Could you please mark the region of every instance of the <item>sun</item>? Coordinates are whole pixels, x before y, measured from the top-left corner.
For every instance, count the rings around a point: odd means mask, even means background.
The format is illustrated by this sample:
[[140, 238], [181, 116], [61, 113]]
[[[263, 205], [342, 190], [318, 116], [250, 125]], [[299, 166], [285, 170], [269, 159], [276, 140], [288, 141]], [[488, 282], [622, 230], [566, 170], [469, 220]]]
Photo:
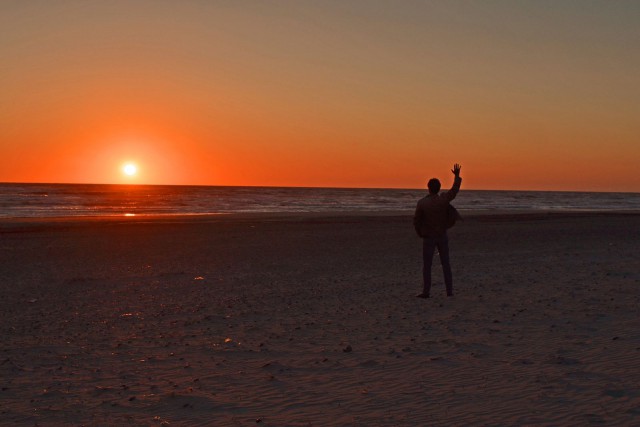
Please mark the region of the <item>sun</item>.
[[137, 166], [133, 163], [127, 163], [123, 165], [122, 170], [124, 174], [128, 176], [135, 176], [138, 170]]

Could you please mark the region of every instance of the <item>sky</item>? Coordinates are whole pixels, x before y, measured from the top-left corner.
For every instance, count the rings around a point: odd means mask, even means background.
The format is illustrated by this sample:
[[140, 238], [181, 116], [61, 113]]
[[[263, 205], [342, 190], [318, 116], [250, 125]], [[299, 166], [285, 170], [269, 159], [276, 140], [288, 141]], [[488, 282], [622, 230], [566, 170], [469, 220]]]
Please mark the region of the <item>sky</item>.
[[[424, 188], [429, 177], [439, 177], [446, 186], [452, 181], [451, 165], [461, 163], [465, 189], [616, 191], [640, 192], [640, 37], [640, 2], [633, 0], [407, 1], [277, 1], [117, 0], [49, 1], [1, 0], [0, 11], [0, 182], [125, 183], [219, 185]], [[136, 164], [137, 172], [129, 176], [121, 170], [128, 161]]]

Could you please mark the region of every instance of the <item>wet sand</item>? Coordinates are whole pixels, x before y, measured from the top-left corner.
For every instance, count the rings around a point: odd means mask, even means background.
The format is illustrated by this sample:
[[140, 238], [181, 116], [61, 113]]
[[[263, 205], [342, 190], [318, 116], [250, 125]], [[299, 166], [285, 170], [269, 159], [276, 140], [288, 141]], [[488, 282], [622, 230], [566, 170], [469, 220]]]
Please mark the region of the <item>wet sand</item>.
[[455, 298], [446, 298], [440, 269], [436, 265], [431, 300], [414, 298], [421, 289], [421, 242], [415, 235], [408, 215], [257, 215], [180, 218], [121, 218], [63, 221], [3, 221], [0, 230], [0, 425], [267, 425], [271, 426], [384, 425], [640, 425], [640, 214], [582, 214], [470, 215], [450, 232]]

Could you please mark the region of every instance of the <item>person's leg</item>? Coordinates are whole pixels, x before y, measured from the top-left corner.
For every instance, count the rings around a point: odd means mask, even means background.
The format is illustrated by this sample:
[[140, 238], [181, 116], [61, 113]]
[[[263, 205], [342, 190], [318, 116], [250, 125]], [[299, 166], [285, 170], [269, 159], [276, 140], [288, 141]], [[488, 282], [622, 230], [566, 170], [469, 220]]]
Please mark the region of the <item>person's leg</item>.
[[423, 240], [423, 296], [427, 297], [430, 295], [431, 283], [431, 273], [432, 261], [435, 250], [436, 244], [436, 239], [432, 238], [426, 237]]
[[446, 287], [446, 291], [448, 296], [453, 296], [453, 288], [452, 273], [450, 263], [449, 251], [448, 242], [448, 237], [446, 234], [442, 237], [438, 238], [437, 243], [440, 259], [442, 265], [444, 278]]

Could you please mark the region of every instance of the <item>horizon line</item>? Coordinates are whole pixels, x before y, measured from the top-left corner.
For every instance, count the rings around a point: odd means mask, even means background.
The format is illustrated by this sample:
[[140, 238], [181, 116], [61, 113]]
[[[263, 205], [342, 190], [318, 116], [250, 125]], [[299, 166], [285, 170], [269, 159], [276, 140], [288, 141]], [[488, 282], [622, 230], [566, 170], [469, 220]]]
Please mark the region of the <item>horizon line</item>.
[[[0, 181], [0, 185], [93, 185], [97, 186], [101, 185], [116, 186], [159, 186], [190, 187], [216, 187], [239, 188], [288, 188], [311, 189], [333, 189], [356, 190], [360, 189], [367, 190], [394, 190], [427, 191], [426, 187], [422, 188], [396, 187], [373, 187], [331, 186], [315, 186], [271, 185], [227, 185], [205, 184], [159, 184], [137, 183], [100, 183], [62, 182], [28, 182], [6, 181]], [[460, 191], [494, 191], [507, 192], [511, 191], [522, 192], [550, 192], [573, 193], [606, 193], [629, 194], [639, 194], [640, 191], [618, 191], [596, 190], [550, 190], [528, 189], [497, 189], [475, 188], [465, 188]]]

